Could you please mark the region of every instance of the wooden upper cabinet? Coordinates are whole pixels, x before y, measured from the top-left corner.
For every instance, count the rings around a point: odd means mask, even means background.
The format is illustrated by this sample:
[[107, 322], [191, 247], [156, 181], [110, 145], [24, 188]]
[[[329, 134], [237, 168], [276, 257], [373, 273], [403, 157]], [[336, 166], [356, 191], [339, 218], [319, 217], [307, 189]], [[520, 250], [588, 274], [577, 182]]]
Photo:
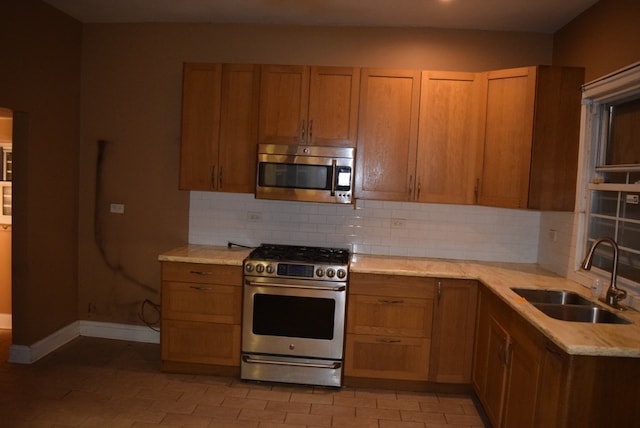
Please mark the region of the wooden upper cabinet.
[[183, 69], [182, 120], [182, 135], [180, 155], [180, 176], [179, 187], [183, 190], [215, 190], [214, 168], [218, 163], [218, 155], [222, 66], [218, 64], [198, 64], [186, 63]]
[[584, 69], [578, 68], [539, 66], [487, 72], [482, 74], [485, 103], [481, 112], [483, 119], [480, 129], [484, 142], [482, 173], [479, 192], [479, 204], [484, 205], [511, 208], [531, 208], [543, 210], [573, 210], [577, 167], [581, 86], [584, 79]]
[[220, 191], [253, 193], [255, 189], [255, 165], [257, 154], [257, 131], [259, 84], [259, 66], [238, 64], [198, 64], [186, 63], [184, 67], [183, 81], [182, 132], [180, 168], [180, 189], [187, 190]]
[[242, 193], [255, 193], [256, 178], [257, 142], [260, 74], [260, 66], [248, 64], [225, 64], [223, 68], [221, 101], [222, 105], [221, 109], [218, 184], [218, 191]]
[[415, 182], [416, 149], [417, 145], [420, 86], [420, 71], [392, 69], [363, 69], [361, 73], [360, 110], [358, 122], [357, 153], [357, 163], [355, 181], [355, 197], [365, 199], [377, 199], [393, 201], [407, 201], [413, 197]]
[[356, 143], [359, 83], [360, 76], [358, 68], [273, 65], [263, 65], [260, 102], [259, 141], [263, 143], [292, 144], [309, 144], [331, 146], [354, 147]]
[[416, 172], [417, 180], [414, 200], [422, 202], [472, 204], [476, 203], [476, 183], [479, 172], [479, 140], [477, 130], [479, 102], [478, 81], [476, 73], [422, 71], [417, 162]]

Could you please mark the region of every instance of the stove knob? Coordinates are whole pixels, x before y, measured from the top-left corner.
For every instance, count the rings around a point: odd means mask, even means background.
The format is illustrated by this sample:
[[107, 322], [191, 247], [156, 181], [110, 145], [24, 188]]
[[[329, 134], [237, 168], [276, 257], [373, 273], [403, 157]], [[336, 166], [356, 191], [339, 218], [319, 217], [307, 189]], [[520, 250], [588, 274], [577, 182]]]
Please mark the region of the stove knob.
[[245, 266], [246, 273], [247, 272], [253, 272], [254, 268], [254, 267], [251, 263], [247, 263]]
[[345, 269], [339, 269], [337, 272], [337, 274], [338, 278], [343, 279], [345, 278], [347, 274]]
[[256, 271], [257, 273], [261, 273], [264, 272], [264, 265], [261, 264], [257, 264], [256, 267]]
[[266, 266], [266, 272], [269, 274], [273, 274], [275, 270], [273, 265], [270, 264]]
[[336, 272], [335, 271], [333, 268], [329, 268], [328, 270], [327, 268], [327, 275], [329, 278], [333, 278], [334, 277]]
[[320, 267], [316, 269], [316, 276], [321, 277], [325, 276], [324, 275], [324, 270]]

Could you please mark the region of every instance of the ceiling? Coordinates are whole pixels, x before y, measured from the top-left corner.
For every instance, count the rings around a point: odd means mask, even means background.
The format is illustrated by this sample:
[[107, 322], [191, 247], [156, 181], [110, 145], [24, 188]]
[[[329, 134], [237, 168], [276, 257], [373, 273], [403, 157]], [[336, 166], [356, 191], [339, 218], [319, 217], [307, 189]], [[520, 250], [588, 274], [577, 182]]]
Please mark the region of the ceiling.
[[243, 23], [304, 25], [418, 27], [424, 27], [552, 33], [561, 28], [582, 12], [597, 2], [597, 0], [43, 0], [84, 23], [184, 22], [195, 23]]

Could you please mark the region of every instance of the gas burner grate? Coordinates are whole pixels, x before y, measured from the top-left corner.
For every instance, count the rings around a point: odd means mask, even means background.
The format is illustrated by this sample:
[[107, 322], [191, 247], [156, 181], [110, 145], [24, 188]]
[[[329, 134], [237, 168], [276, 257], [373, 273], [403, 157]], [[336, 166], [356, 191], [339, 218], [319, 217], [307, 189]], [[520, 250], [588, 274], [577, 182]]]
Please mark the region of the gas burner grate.
[[349, 250], [336, 248], [318, 247], [289, 245], [267, 244], [263, 244], [250, 253], [249, 259], [258, 260], [289, 261], [336, 264], [347, 264], [349, 259]]

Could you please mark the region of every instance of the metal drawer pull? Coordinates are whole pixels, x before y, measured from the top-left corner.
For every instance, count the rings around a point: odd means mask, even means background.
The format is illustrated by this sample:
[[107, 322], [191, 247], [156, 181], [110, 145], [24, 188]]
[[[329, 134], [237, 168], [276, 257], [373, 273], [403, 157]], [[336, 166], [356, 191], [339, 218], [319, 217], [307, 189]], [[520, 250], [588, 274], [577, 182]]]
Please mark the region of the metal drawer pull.
[[380, 338], [382, 339], [377, 339], [378, 342], [390, 344], [393, 343], [400, 343], [401, 341], [400, 339], [396, 339]]
[[194, 286], [190, 286], [190, 288], [201, 291], [211, 291], [212, 289], [212, 287]]
[[202, 276], [209, 275], [213, 275], [213, 272], [209, 271], [195, 271], [191, 270], [190, 273], [193, 274]]
[[244, 362], [251, 364], [262, 364], [275, 365], [290, 366], [305, 367], [327, 369], [337, 369], [341, 367], [341, 362], [335, 362], [331, 364], [319, 364], [309, 363], [293, 362], [273, 360], [257, 360], [245, 355], [242, 358]]
[[404, 300], [400, 299], [379, 299], [378, 301], [379, 303], [392, 304], [397, 304], [404, 303]]

